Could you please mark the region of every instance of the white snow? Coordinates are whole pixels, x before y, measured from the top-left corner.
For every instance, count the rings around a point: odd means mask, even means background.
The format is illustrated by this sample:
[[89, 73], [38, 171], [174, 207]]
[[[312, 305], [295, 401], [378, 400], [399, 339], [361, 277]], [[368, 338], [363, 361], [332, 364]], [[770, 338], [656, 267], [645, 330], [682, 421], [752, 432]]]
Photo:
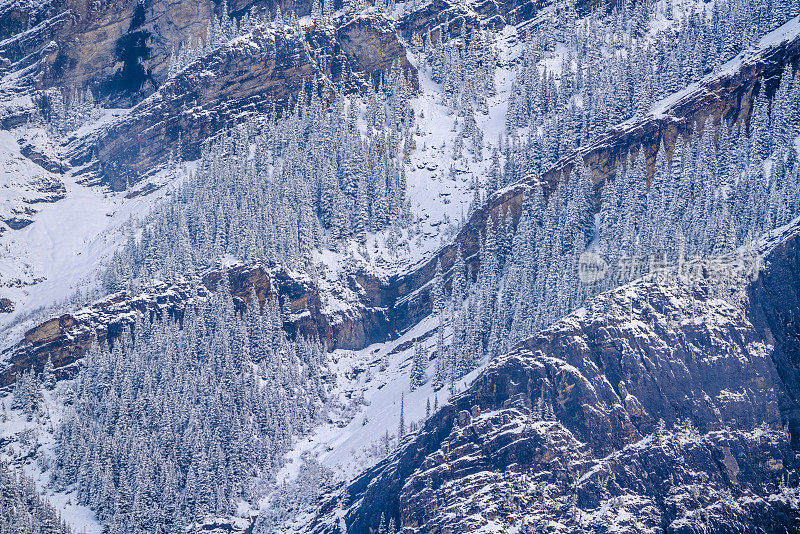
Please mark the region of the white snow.
[[[26, 320], [33, 312], [68, 298], [78, 289], [85, 290], [96, 286], [96, 272], [119, 245], [123, 237], [122, 228], [131, 217], [140, 217], [147, 213], [154, 204], [170, 193], [172, 187], [166, 186], [148, 195], [140, 195], [127, 199], [127, 192], [111, 193], [99, 188], [79, 184], [71, 174], [59, 176], [66, 190], [66, 197], [56, 202], [34, 204], [39, 213], [32, 215], [33, 223], [19, 230], [8, 230], [0, 236], [0, 283], [4, 284], [3, 295], [11, 299], [15, 307], [14, 313], [0, 315], [0, 345], [14, 342], [31, 322]], [[28, 172], [24, 178], [47, 172], [27, 160], [34, 168], [15, 170], [13, 174]], [[0, 164], [7, 164], [17, 155], [5, 149], [0, 155], [3, 160]], [[0, 150], [4, 149], [11, 134], [7, 132], [0, 132]], [[150, 180], [157, 183], [166, 179], [163, 173]]]
[[[295, 476], [303, 453], [310, 453], [325, 466], [333, 470], [339, 480], [347, 480], [379, 461], [384, 456], [373, 453], [388, 430], [395, 445], [399, 423], [401, 395], [403, 399], [405, 424], [407, 429], [411, 422], [424, 423], [428, 401], [433, 414], [434, 401], [438, 398], [438, 407], [443, 406], [449, 398], [448, 386], [436, 391], [432, 388], [435, 360], [431, 360], [427, 370], [427, 382], [411, 392], [409, 376], [413, 351], [413, 340], [428, 336], [422, 343], [430, 355], [434, 352], [437, 335], [432, 331], [439, 323], [433, 316], [429, 316], [396, 340], [372, 345], [360, 351], [336, 351], [332, 356], [337, 383], [333, 394], [346, 402], [348, 398], [358, 400], [350, 404], [349, 419], [337, 419], [316, 429], [310, 436], [299, 441], [288, 457], [289, 462], [278, 474], [278, 482]], [[458, 381], [456, 391], [464, 390], [485, 367], [481, 366]], [[396, 351], [398, 346], [409, 345], [403, 350]], [[389, 364], [381, 371], [382, 361]]]
[[[419, 134], [415, 136], [416, 148], [411, 155], [411, 166], [407, 165], [407, 196], [414, 221], [407, 230], [403, 228], [399, 242], [408, 241], [408, 249], [399, 248], [389, 251], [385, 243], [389, 230], [369, 236], [367, 246], [373, 266], [385, 273], [404, 272], [422, 263], [442, 246], [450, 242], [468, 216], [474, 192], [471, 185], [476, 177], [482, 187], [491, 161], [492, 148], [497, 146], [499, 136], [504, 130], [508, 94], [515, 75], [514, 65], [522, 50], [515, 27], [507, 26], [494, 37], [500, 64], [495, 73], [496, 94], [487, 98], [488, 114], [476, 113], [476, 122], [482, 131], [486, 145], [480, 162], [476, 162], [468, 150], [464, 150], [466, 165], [463, 160], [454, 160], [452, 156], [454, 140], [463, 121], [442, 102], [440, 85], [432, 80], [429, 68], [419, 68], [420, 92], [410, 101], [415, 113], [415, 126], [419, 128]], [[415, 66], [420, 66], [419, 58], [409, 52], [408, 57]]]

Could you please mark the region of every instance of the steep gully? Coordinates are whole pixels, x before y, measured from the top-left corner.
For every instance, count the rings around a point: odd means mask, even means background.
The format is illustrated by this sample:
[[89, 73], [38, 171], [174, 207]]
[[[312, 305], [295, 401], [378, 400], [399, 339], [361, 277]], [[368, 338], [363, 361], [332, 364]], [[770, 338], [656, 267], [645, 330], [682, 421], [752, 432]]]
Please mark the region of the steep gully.
[[[526, 196], [535, 187], [550, 188], [581, 160], [591, 169], [598, 190], [630, 153], [644, 150], [650, 165], [654, 162], [656, 150], [663, 145], [670, 155], [679, 136], [689, 136], [702, 127], [747, 122], [752, 102], [763, 84], [771, 96], [787, 64], [797, 71], [800, 60], [800, 25], [789, 23], [770, 37], [774, 42], [738, 62], [733, 62], [719, 74], [709, 76], [656, 107], [658, 111], [616, 127], [589, 145], [560, 160], [542, 176], [531, 176], [496, 193], [480, 208], [476, 210], [453, 241], [411, 272], [381, 280], [365, 272], [350, 273], [344, 284], [350, 294], [348, 311], [325, 311], [319, 289], [312, 281], [295, 279], [284, 271], [266, 266], [240, 266], [227, 271], [234, 295], [246, 301], [254, 285], [261, 299], [276, 298], [287, 302], [293, 312], [307, 311], [287, 320], [287, 329], [291, 334], [317, 335], [331, 348], [357, 349], [395, 336], [431, 313], [430, 283], [439, 261], [447, 279], [459, 246], [473, 272], [477, 272], [480, 243], [488, 220], [508, 215], [516, 225]], [[156, 314], [164, 313], [180, 314], [191, 288], [178, 284], [164, 287], [150, 295], [140, 297], [117, 294], [91, 306], [88, 311], [54, 318], [28, 331], [21, 343], [5, 351], [9, 364], [0, 374], [0, 386], [11, 384], [18, 372], [30, 367], [41, 370], [46, 359], [52, 357], [57, 368], [69, 365], [83, 355], [94, 339], [111, 341], [124, 324], [131, 324], [130, 310], [136, 309]], [[222, 274], [217, 270], [204, 274], [204, 283], [195, 286], [214, 289], [210, 281]], [[173, 79], [175, 96], [183, 92], [177, 88], [184, 80], [195, 75], [191, 66], [185, 76]], [[219, 54], [235, 53], [232, 48], [224, 48]], [[273, 42], [274, 36], [264, 36], [266, 41]]]

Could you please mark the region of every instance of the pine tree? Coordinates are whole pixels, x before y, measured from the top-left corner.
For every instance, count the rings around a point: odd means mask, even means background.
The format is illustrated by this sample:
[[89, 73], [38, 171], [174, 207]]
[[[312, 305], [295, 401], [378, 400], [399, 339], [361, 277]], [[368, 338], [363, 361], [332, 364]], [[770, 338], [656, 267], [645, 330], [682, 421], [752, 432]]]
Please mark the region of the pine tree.
[[460, 244], [457, 245], [456, 252], [456, 256], [452, 272], [452, 276], [451, 287], [452, 285], [451, 300], [454, 310], [460, 307], [464, 300], [466, 294], [467, 284], [465, 277], [466, 268], [464, 259]]
[[54, 367], [51, 355], [46, 361], [42, 375], [42, 385], [45, 389], [52, 390], [55, 386], [55, 380]]
[[387, 428], [384, 435], [382, 440], [384, 449], [383, 450], [384, 455], [388, 455], [391, 449], [391, 439], [389, 435], [388, 429]]
[[414, 353], [412, 362], [412, 366], [410, 374], [410, 388], [412, 391], [426, 382], [426, 372], [428, 361], [428, 356], [427, 351], [421, 342], [417, 341], [414, 346]]
[[404, 393], [401, 393], [401, 399], [399, 420], [398, 431], [398, 440], [402, 439], [406, 431], [404, 415]]
[[445, 307], [445, 297], [444, 278], [441, 266], [441, 261], [437, 259], [436, 267], [432, 281], [431, 295], [432, 305], [432, 310], [434, 314], [441, 314]]
[[496, 147], [492, 149], [491, 164], [489, 171], [487, 186], [487, 192], [486, 190], [487, 197], [493, 195], [500, 187], [502, 181], [499, 154]]

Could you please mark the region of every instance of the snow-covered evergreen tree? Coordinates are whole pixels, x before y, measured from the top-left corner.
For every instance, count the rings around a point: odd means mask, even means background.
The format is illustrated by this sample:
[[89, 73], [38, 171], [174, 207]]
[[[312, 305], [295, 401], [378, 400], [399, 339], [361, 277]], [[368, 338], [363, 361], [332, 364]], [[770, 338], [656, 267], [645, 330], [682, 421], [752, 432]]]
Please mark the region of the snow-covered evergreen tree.
[[418, 341], [414, 346], [414, 351], [410, 375], [410, 387], [412, 391], [426, 382], [426, 372], [428, 360], [428, 355], [427, 350], [422, 343]]
[[111, 348], [95, 348], [86, 358], [73, 384], [75, 401], [57, 431], [58, 452], [52, 478], [60, 488], [77, 483], [77, 501], [93, 508], [99, 519], [119, 532], [167, 532], [179, 525], [187, 526], [206, 515], [231, 515], [238, 500], [258, 500], [261, 486], [284, 461], [284, 453], [292, 446], [293, 438], [310, 430], [325, 414], [327, 393], [323, 378], [326, 366], [324, 347], [312, 340], [288, 341], [282, 327], [279, 307], [273, 299], [265, 304], [263, 314], [253, 305], [242, 315], [234, 311], [232, 298], [223, 277], [222, 287], [207, 302], [187, 307], [181, 325], [165, 317], [152, 323], [140, 317], [132, 331], [119, 338]]

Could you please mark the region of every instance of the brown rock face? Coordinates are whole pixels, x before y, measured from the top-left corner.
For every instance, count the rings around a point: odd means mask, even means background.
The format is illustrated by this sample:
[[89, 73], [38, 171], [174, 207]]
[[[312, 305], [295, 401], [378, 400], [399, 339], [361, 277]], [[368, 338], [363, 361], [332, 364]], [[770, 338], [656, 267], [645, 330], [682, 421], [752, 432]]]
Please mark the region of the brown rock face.
[[6, 3], [0, 10], [0, 39], [6, 39], [0, 47], [0, 57], [6, 58], [9, 71], [29, 67], [29, 81], [37, 88], [93, 88], [101, 100], [118, 107], [134, 103], [150, 93], [165, 80], [170, 52], [181, 43], [195, 40], [205, 34], [206, 26], [216, 6], [210, 0], [191, 0], [187, 2], [143, 2], [123, 0], [102, 0], [94, 3], [75, 0], [56, 0], [47, 3], [16, 1]]
[[257, 29], [249, 40], [233, 43], [214, 52], [203, 61], [194, 63], [168, 82], [156, 93], [132, 109], [127, 117], [104, 132], [96, 142], [94, 150], [106, 183], [114, 190], [123, 190], [128, 183], [138, 182], [139, 176], [165, 161], [171, 149], [177, 152], [179, 136], [183, 135], [183, 155], [188, 159], [196, 159], [202, 141], [212, 136], [236, 117], [265, 111], [271, 102], [285, 100], [299, 89], [304, 80], [312, 78], [316, 71], [310, 52], [298, 34]]
[[[389, 336], [387, 317], [383, 308], [366, 306], [362, 301], [353, 301], [349, 307], [337, 306], [335, 311], [326, 310], [318, 288], [311, 280], [294, 276], [284, 269], [259, 265], [239, 266], [224, 270], [211, 270], [200, 278], [169, 284], [157, 282], [139, 294], [116, 293], [79, 311], [53, 318], [29, 330], [19, 344], [8, 351], [9, 365], [0, 372], [0, 387], [12, 384], [18, 374], [29, 369], [41, 371], [46, 361], [51, 358], [60, 375], [65, 376], [72, 372], [68, 366], [78, 360], [96, 343], [112, 342], [124, 329], [133, 325], [135, 316], [140, 313], [151, 319], [166, 314], [178, 320], [182, 319], [184, 307], [196, 298], [203, 298], [216, 289], [222, 276], [227, 276], [236, 305], [240, 310], [248, 304], [254, 289], [261, 307], [268, 300], [277, 300], [282, 306], [286, 305], [290, 314], [284, 325], [290, 336], [317, 337], [329, 348], [358, 349]], [[351, 285], [361, 291], [363, 280], [354, 278]]]
[[[21, 69], [28, 69], [24, 77], [28, 84], [37, 88], [91, 88], [103, 103], [116, 107], [127, 107], [140, 101], [166, 82], [171, 51], [182, 45], [205, 39], [206, 28], [213, 15], [221, 16], [224, 3], [207, 0], [170, 1], [106, 0], [87, 2], [79, 0], [58, 0], [42, 3], [13, 0], [0, 7], [0, 74]], [[278, 7], [288, 16], [291, 10], [301, 16], [310, 14], [311, 2], [303, 0], [235, 0], [227, 4], [231, 15], [240, 16], [249, 11], [275, 14]]]
[[394, 62], [409, 74], [411, 82], [415, 89], [418, 88], [417, 73], [406, 57], [405, 48], [398, 38], [393, 22], [386, 18], [370, 16], [371, 17], [359, 17], [345, 23], [336, 30], [336, 37], [344, 54], [352, 65], [356, 66], [364, 75], [370, 75], [373, 79], [377, 79], [381, 73], [387, 73]]
[[[17, 0], [6, 3], [0, 10], [0, 71], [31, 67], [29, 81], [38, 88], [60, 87], [93, 88], [102, 101], [117, 106], [126, 106], [138, 102], [166, 81], [170, 54], [182, 44], [193, 43], [205, 38], [206, 27], [214, 14], [221, 16], [222, 3], [209, 0], [196, 0], [163, 2], [130, 0], [104, 0], [96, 2], [62, 0], [40, 3]], [[231, 14], [240, 15], [249, 10], [258, 11], [268, 10], [273, 15], [278, 5], [288, 15], [292, 10], [301, 16], [310, 13], [311, 3], [301, 0], [270, 0], [262, 1], [242, 0], [227, 3]]]
[[52, 359], [59, 378], [69, 376], [73, 370], [69, 366], [84, 355], [94, 344], [111, 341], [122, 332], [125, 327], [132, 325], [136, 312], [145, 313], [152, 317], [168, 313], [173, 315], [179, 312], [189, 296], [188, 285], [171, 285], [156, 283], [152, 289], [152, 293], [130, 296], [123, 292], [108, 297], [75, 313], [53, 318], [27, 331], [19, 344], [8, 351], [9, 363], [0, 373], [0, 387], [13, 383], [19, 374], [30, 369], [40, 373], [48, 359]]
[[114, 190], [122, 190], [127, 183], [135, 183], [146, 173], [165, 161], [171, 152], [180, 153], [188, 160], [199, 157], [201, 143], [222, 129], [242, 122], [276, 104], [280, 106], [296, 95], [303, 86], [310, 87], [315, 78], [329, 90], [333, 83], [342, 82], [352, 89], [359, 87], [369, 75], [376, 77], [395, 63], [406, 70], [416, 85], [416, 72], [408, 62], [392, 22], [381, 15], [357, 18], [335, 31], [302, 30], [257, 28], [250, 35], [233, 41], [187, 67], [148, 98], [135, 106], [125, 118], [85, 143], [71, 148], [73, 165], [80, 165], [96, 157], [99, 177]]

